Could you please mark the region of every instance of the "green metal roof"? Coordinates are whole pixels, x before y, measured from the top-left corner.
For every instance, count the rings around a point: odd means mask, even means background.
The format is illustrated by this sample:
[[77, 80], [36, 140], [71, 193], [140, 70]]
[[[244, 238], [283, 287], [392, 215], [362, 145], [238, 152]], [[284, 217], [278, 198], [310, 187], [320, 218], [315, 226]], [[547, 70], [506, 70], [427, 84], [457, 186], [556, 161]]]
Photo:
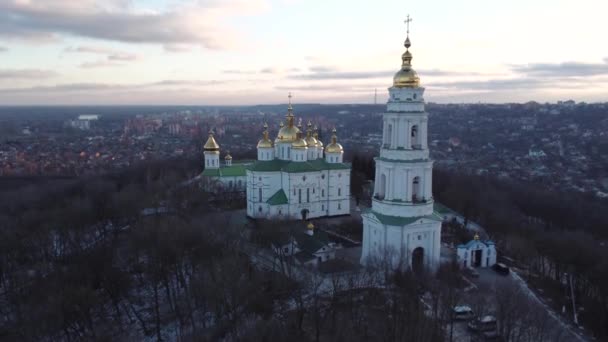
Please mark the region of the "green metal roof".
[[408, 163], [415, 163], [428, 162], [432, 160], [428, 159], [415, 159], [409, 160], [391, 159], [382, 157], [378, 157], [374, 159], [376, 160], [388, 162]]
[[408, 217], [403, 217], [393, 216], [381, 214], [370, 209], [369, 213], [373, 214], [381, 223], [385, 225], [396, 226], [403, 226], [411, 224], [420, 219], [428, 219], [436, 221], [441, 221], [437, 214], [433, 213], [434, 214], [426, 216]]
[[351, 167], [350, 163], [329, 163], [324, 160], [326, 159], [319, 159], [303, 162], [295, 162], [275, 159], [270, 161], [257, 161], [248, 167], [249, 170], [254, 171], [268, 172], [279, 171], [291, 173], [304, 172], [309, 172], [325, 170], [350, 169]]
[[205, 169], [202, 174], [203, 176], [216, 177], [235, 177], [246, 176], [246, 168], [248, 164], [238, 163], [240, 164], [234, 164], [230, 166], [222, 166], [218, 169]]
[[458, 213], [442, 204], [438, 202], [434, 202], [434, 211], [440, 214], [458, 214]]
[[271, 205], [279, 205], [286, 204], [288, 203], [288, 199], [283, 189], [281, 189], [278, 191], [267, 200], [267, 203]]
[[300, 249], [309, 253], [313, 254], [317, 252], [324, 247], [328, 245], [329, 239], [326, 232], [315, 228], [314, 234], [311, 236], [303, 232], [299, 232], [295, 234], [295, 238]]

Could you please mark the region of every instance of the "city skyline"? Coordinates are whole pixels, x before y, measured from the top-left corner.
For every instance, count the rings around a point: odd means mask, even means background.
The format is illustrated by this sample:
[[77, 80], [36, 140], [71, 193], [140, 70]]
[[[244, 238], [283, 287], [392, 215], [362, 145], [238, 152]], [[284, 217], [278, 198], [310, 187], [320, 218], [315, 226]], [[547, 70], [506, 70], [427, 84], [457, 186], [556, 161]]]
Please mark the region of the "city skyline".
[[595, 39], [608, 5], [599, 0], [514, 2], [499, 4], [475, 0], [456, 3], [445, 1], [410, 3], [388, 0], [376, 5], [344, 1], [252, 0], [221, 1], [93, 0], [70, 1], [0, 0], [0, 105], [82, 104], [237, 105], [285, 103], [287, 92], [293, 92], [295, 102], [334, 103], [373, 103], [376, 88], [379, 103], [386, 100], [390, 77], [399, 69], [405, 34], [405, 18], [409, 13], [413, 18], [411, 32], [413, 63], [421, 78], [421, 84], [429, 89], [428, 102], [509, 102], [573, 100], [592, 102], [605, 101], [608, 88], [608, 48]]

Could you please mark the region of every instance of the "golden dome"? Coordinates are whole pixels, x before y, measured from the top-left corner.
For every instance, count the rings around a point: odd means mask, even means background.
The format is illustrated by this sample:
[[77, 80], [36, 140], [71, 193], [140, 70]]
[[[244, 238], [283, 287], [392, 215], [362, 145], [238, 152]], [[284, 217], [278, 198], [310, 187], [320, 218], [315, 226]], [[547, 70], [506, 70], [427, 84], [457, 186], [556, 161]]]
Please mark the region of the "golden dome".
[[207, 152], [215, 152], [219, 153], [220, 146], [219, 145], [214, 138], [214, 134], [213, 130], [210, 130], [209, 133], [208, 139], [203, 148]]
[[335, 127], [332, 132], [332, 142], [326, 147], [325, 148], [325, 152], [328, 153], [343, 153], [344, 150], [341, 144], [337, 143], [337, 139], [336, 130]]
[[291, 92], [289, 95], [289, 99], [288, 112], [286, 116], [286, 123], [285, 127], [281, 122], [281, 127], [279, 131], [275, 140], [275, 143], [280, 142], [293, 142], [298, 138], [298, 134], [301, 130], [294, 126], [295, 115], [294, 117], [293, 113], [293, 109], [291, 105]]
[[323, 148], [324, 145], [323, 144], [321, 140], [319, 139], [318, 134], [318, 129], [316, 125], [314, 128], [313, 138], [314, 137], [317, 141], [317, 142], [316, 146], [319, 147]]
[[297, 135], [300, 131], [297, 127], [288, 125], [283, 127], [279, 130], [279, 131], [275, 140], [275, 142], [289, 142], [293, 141], [297, 139]]
[[314, 230], [314, 224], [311, 222], [309, 222], [307, 226], [307, 229], [310, 230]]
[[225, 157], [225, 160], [232, 160], [232, 156], [228, 153]]
[[263, 138], [260, 140], [259, 141], [257, 145], [257, 148], [271, 148], [273, 147], [273, 143], [272, 142], [269, 138], [268, 135], [269, 135], [268, 130], [268, 126], [265, 122], [264, 127]]
[[406, 50], [402, 56], [402, 65], [401, 69], [395, 74], [394, 79], [393, 86], [401, 88], [412, 88], [419, 87], [420, 83], [420, 80], [415, 70], [412, 69], [411, 62], [413, 58], [411, 53], [409, 51], [409, 47], [412, 46], [408, 36], [404, 44]]
[[306, 140], [307, 144], [311, 147], [314, 147], [318, 146], [318, 141], [313, 135], [312, 123], [309, 120], [307, 127], [307, 135]]
[[301, 130], [298, 128], [297, 127], [298, 131], [296, 137], [296, 138], [291, 144], [293, 149], [305, 149], [309, 146], [308, 145], [307, 141], [303, 138]]

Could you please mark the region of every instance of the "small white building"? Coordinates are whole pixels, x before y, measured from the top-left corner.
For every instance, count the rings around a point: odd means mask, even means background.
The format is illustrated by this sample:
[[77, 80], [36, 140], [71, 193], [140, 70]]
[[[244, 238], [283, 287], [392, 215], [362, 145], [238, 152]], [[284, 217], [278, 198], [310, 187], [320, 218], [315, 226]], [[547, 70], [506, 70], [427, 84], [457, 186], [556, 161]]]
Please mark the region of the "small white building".
[[462, 268], [468, 268], [481, 267], [483, 268], [493, 266], [496, 262], [497, 255], [494, 242], [488, 240], [484, 241], [480, 240], [479, 235], [475, 235], [474, 239], [465, 244], [457, 245], [457, 261]]
[[214, 137], [214, 132], [210, 130], [208, 139], [204, 146], [205, 167], [202, 176], [202, 186], [205, 190], [217, 193], [222, 192], [244, 192], [246, 189], [246, 168], [249, 163], [245, 162], [240, 162], [233, 163], [232, 156], [228, 152], [224, 158], [224, 163], [220, 162], [220, 147]]
[[336, 250], [341, 249], [342, 245], [330, 241], [328, 235], [324, 231], [316, 230], [312, 223], [308, 223], [305, 231], [297, 231], [282, 236], [278, 236], [276, 240], [272, 243], [273, 250], [277, 255], [285, 257], [293, 257], [296, 264], [304, 265], [317, 266], [322, 263], [336, 258]]

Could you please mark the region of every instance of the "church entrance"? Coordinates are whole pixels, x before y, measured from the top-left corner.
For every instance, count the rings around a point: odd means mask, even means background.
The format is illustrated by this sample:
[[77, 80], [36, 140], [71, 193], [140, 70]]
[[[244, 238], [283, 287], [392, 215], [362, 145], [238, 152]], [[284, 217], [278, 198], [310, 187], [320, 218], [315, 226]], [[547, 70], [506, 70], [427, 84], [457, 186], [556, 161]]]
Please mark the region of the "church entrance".
[[481, 266], [482, 254], [482, 250], [474, 250], [476, 251], [472, 251], [472, 265], [475, 267], [479, 267]]
[[417, 274], [421, 274], [424, 270], [424, 249], [421, 247], [417, 247], [412, 253], [412, 271]]

